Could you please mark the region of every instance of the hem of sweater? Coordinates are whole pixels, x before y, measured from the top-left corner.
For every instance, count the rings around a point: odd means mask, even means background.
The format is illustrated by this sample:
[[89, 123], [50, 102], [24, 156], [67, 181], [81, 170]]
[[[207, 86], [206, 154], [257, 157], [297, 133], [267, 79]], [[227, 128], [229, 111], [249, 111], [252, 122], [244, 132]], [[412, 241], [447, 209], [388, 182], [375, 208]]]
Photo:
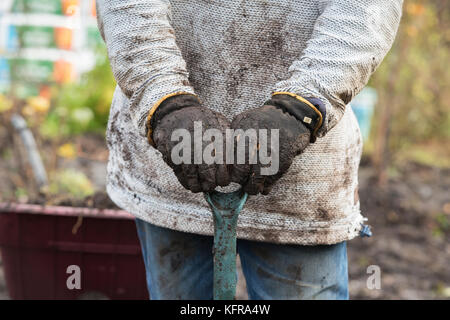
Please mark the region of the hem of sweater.
[[[238, 222], [237, 231], [237, 238], [247, 240], [283, 244], [310, 245], [330, 245], [350, 240], [358, 236], [361, 229], [361, 225], [366, 220], [358, 210], [350, 215], [353, 217], [341, 224], [339, 220], [329, 221], [336, 225], [330, 226], [311, 226], [310, 222], [299, 221], [300, 228], [294, 229], [287, 229], [280, 226], [277, 227], [272, 225], [249, 226]], [[117, 188], [110, 184], [107, 184], [107, 192], [113, 202], [119, 207], [136, 217], [151, 224], [161, 227], [182, 232], [211, 236], [215, 235], [212, 216], [208, 219], [198, 217], [204, 214], [200, 208], [197, 209], [199, 215], [195, 215], [195, 209], [190, 208], [191, 215], [180, 212], [176, 212], [176, 208], [171, 206], [171, 203], [167, 202], [156, 201], [151, 198], [144, 199], [121, 188]], [[172, 207], [174, 210], [167, 210]]]

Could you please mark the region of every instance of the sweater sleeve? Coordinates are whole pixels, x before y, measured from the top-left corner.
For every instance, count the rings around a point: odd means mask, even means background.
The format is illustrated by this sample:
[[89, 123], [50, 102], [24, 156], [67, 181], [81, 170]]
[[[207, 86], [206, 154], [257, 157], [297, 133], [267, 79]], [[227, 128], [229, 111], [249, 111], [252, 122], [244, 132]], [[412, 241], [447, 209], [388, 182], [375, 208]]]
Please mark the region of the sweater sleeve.
[[106, 44], [113, 74], [121, 90], [129, 99], [129, 111], [134, 124], [140, 135], [146, 136], [146, 121], [150, 109], [166, 96], [179, 92], [184, 92], [194, 94], [194, 90], [189, 83], [186, 64], [176, 43], [174, 30], [171, 26], [171, 8], [169, 0], [97, 0], [97, 21], [102, 36]]
[[403, 0], [320, 0], [319, 5], [320, 14], [315, 23], [312, 35], [299, 59], [293, 62], [289, 69], [289, 78], [276, 84], [272, 92], [289, 92], [305, 98], [318, 98], [325, 104], [326, 116], [317, 134], [320, 138], [336, 125], [343, 115], [347, 104], [360, 92], [367, 83], [371, 75], [383, 59], [393, 44], [400, 20]]

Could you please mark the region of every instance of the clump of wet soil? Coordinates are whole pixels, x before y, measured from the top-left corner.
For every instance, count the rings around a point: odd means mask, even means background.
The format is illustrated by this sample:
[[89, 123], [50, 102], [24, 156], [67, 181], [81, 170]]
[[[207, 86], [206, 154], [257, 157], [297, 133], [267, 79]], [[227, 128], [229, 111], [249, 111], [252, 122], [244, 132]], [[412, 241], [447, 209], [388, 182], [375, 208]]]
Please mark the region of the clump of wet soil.
[[68, 196], [50, 197], [46, 197], [45, 195], [41, 195], [36, 199], [28, 201], [31, 204], [35, 204], [57, 206], [80, 207], [86, 208], [107, 209], [121, 209], [115, 205], [115, 204], [109, 197], [106, 192], [102, 191], [98, 191], [91, 195], [86, 197], [82, 199], [76, 199], [72, 197]]

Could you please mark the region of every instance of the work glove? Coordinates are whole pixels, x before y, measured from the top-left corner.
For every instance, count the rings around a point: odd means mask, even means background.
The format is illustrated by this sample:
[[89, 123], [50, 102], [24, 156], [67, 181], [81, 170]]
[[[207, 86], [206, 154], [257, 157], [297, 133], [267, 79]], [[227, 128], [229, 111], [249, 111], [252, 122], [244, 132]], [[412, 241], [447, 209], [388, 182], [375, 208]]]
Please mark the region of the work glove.
[[[214, 163], [210, 164], [206, 164], [202, 156], [200, 165], [194, 162], [194, 121], [201, 121], [202, 128], [202, 132], [201, 140], [206, 129], [218, 129], [225, 138], [225, 131], [229, 126], [228, 120], [222, 115], [202, 106], [199, 100], [196, 96], [188, 94], [181, 94], [169, 98], [163, 101], [156, 110], [147, 124], [147, 129], [152, 128], [148, 135], [149, 142], [155, 146], [161, 153], [165, 162], [172, 168], [176, 176], [183, 187], [195, 193], [200, 192], [209, 192], [214, 190], [218, 186], [227, 186], [230, 182], [230, 177], [227, 166], [225, 163], [225, 139], [223, 139], [223, 144], [222, 149], [223, 159], [222, 164]], [[172, 141], [172, 133], [178, 129], [184, 129], [189, 132], [190, 154], [187, 158], [189, 161], [181, 163], [175, 163], [172, 157], [172, 149], [183, 140]], [[199, 141], [204, 145], [201, 149], [202, 155], [206, 146], [211, 143]], [[183, 151], [176, 154], [183, 156]], [[215, 149], [211, 152], [215, 153]]]
[[[232, 169], [231, 180], [242, 185], [245, 191], [252, 196], [261, 193], [265, 195], [269, 194], [273, 186], [288, 170], [296, 156], [302, 153], [307, 146], [316, 139], [316, 132], [321, 125], [324, 114], [319, 110], [326, 110], [318, 99], [313, 99], [315, 105], [299, 96], [287, 94], [275, 94], [261, 107], [245, 111], [234, 118], [230, 128], [243, 130], [256, 129], [257, 134], [259, 129], [267, 129], [267, 147], [263, 145], [259, 134], [257, 144], [251, 144], [249, 139], [245, 139], [245, 164], [238, 164], [237, 157], [239, 152], [238, 143], [242, 136], [235, 134], [235, 162]], [[278, 158], [278, 169], [274, 174], [263, 175], [261, 169], [270, 167]], [[263, 150], [273, 161], [269, 164], [262, 164], [259, 154], [262, 147], [268, 150]], [[279, 139], [272, 144], [271, 129], [279, 129]], [[255, 165], [250, 163], [250, 158], [254, 156], [258, 154]]]

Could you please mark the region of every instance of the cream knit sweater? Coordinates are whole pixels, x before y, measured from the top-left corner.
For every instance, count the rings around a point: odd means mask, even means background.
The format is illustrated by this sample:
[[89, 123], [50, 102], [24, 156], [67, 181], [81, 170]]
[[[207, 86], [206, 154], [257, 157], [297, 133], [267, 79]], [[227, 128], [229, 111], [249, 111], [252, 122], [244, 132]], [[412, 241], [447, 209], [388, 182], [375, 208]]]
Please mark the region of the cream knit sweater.
[[167, 94], [184, 91], [197, 94], [205, 106], [220, 112], [230, 120], [244, 110], [260, 106], [276, 91], [288, 91], [304, 97], [316, 97], [325, 102], [327, 114], [317, 140], [296, 158], [288, 172], [277, 183], [269, 196], [251, 196], [240, 215], [237, 230], [239, 238], [280, 243], [308, 244], [331, 244], [351, 239], [358, 234], [363, 220], [359, 207], [357, 174], [362, 145], [359, 127], [348, 103], [365, 85], [392, 45], [400, 19], [402, 0], [174, 0], [98, 0], [98, 24], [107, 46], [112, 69], [118, 84], [111, 108], [107, 137], [110, 152], [107, 189], [110, 196], [119, 206], [140, 218], [156, 225], [182, 231], [203, 234], [213, 234], [212, 215], [202, 194], [193, 194], [182, 187], [169, 167], [163, 162], [161, 154], [147, 143], [145, 122], [148, 111], [154, 103]]

